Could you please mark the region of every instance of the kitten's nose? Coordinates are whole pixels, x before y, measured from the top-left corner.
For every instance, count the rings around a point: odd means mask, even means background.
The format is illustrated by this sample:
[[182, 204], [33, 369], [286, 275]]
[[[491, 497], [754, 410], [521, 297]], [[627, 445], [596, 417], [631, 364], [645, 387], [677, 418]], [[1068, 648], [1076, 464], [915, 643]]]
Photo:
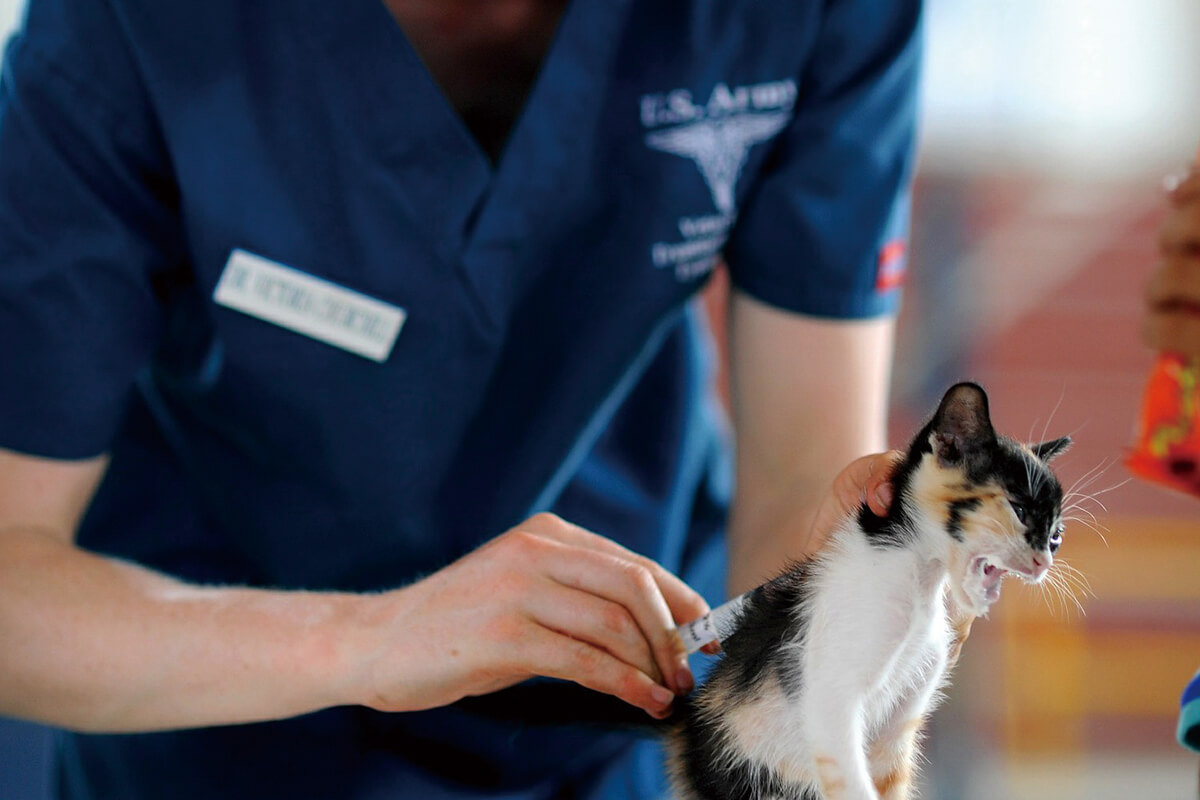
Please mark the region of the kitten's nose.
[[1034, 565], [1033, 576], [1035, 579], [1039, 579], [1048, 572], [1052, 560], [1052, 556], [1045, 554], [1035, 554], [1031, 557]]

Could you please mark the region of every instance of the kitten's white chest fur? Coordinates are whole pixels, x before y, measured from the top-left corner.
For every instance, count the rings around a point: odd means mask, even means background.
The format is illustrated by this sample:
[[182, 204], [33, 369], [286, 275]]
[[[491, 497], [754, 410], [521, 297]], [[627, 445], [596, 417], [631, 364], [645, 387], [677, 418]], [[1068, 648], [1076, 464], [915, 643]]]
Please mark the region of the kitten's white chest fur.
[[[807, 609], [796, 609], [808, 619], [793, 647], [804, 677], [798, 695], [777, 681], [767, 686], [758, 698], [727, 715], [727, 723], [742, 755], [777, 772], [790, 783], [818, 785], [819, 758], [828, 753], [853, 755], [868, 750], [874, 741], [899, 732], [892, 729], [909, 721], [915, 706], [927, 708], [944, 681], [950, 633], [944, 598], [946, 568], [907, 548], [888, 550], [873, 549], [859, 531], [849, 528], [837, 533], [813, 571], [814, 592]], [[840, 735], [821, 720], [857, 718], [859, 725], [845, 726], [865, 733], [866, 742]], [[869, 764], [859, 757], [860, 781], [870, 786]], [[805, 690], [808, 686], [824, 687], [820, 693]]]

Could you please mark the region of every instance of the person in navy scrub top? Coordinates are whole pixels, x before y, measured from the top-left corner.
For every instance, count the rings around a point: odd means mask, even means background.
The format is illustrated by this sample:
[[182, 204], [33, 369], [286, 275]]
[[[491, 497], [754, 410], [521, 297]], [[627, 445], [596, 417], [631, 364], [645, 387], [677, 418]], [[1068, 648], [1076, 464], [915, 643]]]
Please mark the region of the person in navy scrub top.
[[[0, 712], [57, 726], [56, 790], [62, 798], [652, 798], [663, 792], [656, 745], [549, 706], [545, 690], [572, 681], [661, 718], [696, 679], [673, 628], [816, 546], [838, 514], [866, 496], [880, 514], [886, 508], [885, 397], [905, 250], [919, 55], [918, 1], [599, 0], [385, 0], [165, 3], [154, 0], [33, 0], [5, 52], [0, 97]], [[712, 393], [713, 349], [694, 297], [720, 259], [728, 266], [732, 420]]]

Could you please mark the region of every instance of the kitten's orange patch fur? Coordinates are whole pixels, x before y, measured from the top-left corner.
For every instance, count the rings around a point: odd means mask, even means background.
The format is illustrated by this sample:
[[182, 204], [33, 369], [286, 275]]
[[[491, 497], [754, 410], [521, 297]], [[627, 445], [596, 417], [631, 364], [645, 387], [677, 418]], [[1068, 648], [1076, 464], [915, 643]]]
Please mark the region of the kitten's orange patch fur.
[[847, 785], [844, 777], [841, 772], [837, 759], [827, 756], [816, 756], [815, 760], [819, 782], [825, 795], [830, 798], [836, 797], [835, 793], [839, 793], [846, 789]]
[[883, 778], [875, 782], [876, 788], [882, 798], [896, 798], [907, 797], [912, 777], [912, 768], [905, 764]]
[[[999, 504], [1008, 502], [1001, 488], [989, 485], [977, 486], [967, 482], [961, 470], [938, 468], [930, 470], [923, 470], [917, 473], [920, 479], [913, 484], [914, 494], [924, 508], [935, 510], [937, 515], [933, 520], [938, 524], [944, 526], [948, 523], [951, 505], [966, 500], [979, 500], [982, 504], [980, 511], [1000, 508]], [[936, 459], [930, 453], [925, 459]]]
[[925, 721], [923, 716], [909, 720], [887, 743], [877, 742], [872, 746], [869, 755], [873, 783], [882, 800], [905, 800], [910, 796], [913, 777], [915, 773], [914, 758], [918, 738]]

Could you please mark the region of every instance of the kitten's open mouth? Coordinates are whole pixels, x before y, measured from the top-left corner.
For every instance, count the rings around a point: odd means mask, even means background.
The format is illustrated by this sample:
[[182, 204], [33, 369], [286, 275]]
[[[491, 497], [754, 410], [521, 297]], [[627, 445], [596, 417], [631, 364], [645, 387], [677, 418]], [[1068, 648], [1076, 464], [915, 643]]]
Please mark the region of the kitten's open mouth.
[[978, 576], [981, 587], [984, 591], [984, 598], [989, 604], [994, 602], [1000, 597], [1000, 587], [1003, 577], [1007, 574], [1008, 570], [992, 562], [986, 557], [978, 557], [972, 563], [971, 573]]

